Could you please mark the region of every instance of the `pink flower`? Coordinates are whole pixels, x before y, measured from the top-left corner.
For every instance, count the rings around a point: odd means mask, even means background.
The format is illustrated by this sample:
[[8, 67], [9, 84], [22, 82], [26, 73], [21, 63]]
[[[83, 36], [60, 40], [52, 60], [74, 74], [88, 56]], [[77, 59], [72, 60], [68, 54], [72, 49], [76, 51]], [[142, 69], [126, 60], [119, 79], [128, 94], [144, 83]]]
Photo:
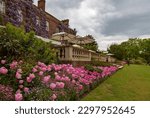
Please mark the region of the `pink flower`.
[[19, 64], [22, 64], [24, 62], [21, 60], [20, 59]]
[[38, 69], [34, 68], [32, 70], [33, 73], [37, 72], [37, 70]]
[[24, 82], [24, 80], [19, 80], [19, 84], [23, 84]]
[[19, 87], [21, 90], [24, 86], [23, 85], [19, 85]]
[[39, 73], [39, 76], [42, 76], [43, 74], [43, 72], [41, 70]]
[[82, 87], [84, 86], [80, 85], [78, 86], [79, 90], [82, 90], [84, 88]]
[[46, 83], [50, 80], [50, 75], [47, 75], [49, 76], [45, 76], [43, 79], [43, 82]]
[[55, 78], [57, 80], [61, 80], [61, 77], [58, 75], [56, 75]]
[[29, 84], [32, 80], [30, 77], [27, 77], [26, 80]]
[[17, 93], [21, 93], [21, 90], [19, 89], [15, 92]]
[[50, 71], [52, 70], [50, 65], [49, 67], [48, 65], [47, 70]]
[[59, 88], [63, 89], [65, 85], [63, 82], [56, 82], [56, 86]]
[[13, 61], [10, 65], [11, 70], [12, 69], [15, 69], [17, 67], [18, 63], [17, 61]]
[[47, 68], [46, 67], [44, 67], [40, 69], [42, 70], [40, 71], [46, 72]]
[[18, 73], [22, 73], [22, 69], [18, 69], [17, 71]]
[[25, 93], [28, 93], [29, 92], [29, 88], [25, 87], [24, 90]]
[[4, 74], [4, 75], [8, 73], [8, 71], [5, 67], [1, 67], [0, 70], [0, 74]]
[[15, 99], [16, 101], [20, 101], [23, 100], [23, 95], [20, 93], [16, 93], [15, 95]]
[[75, 84], [77, 82], [74, 80], [72, 80], [72, 83]]
[[56, 84], [55, 83], [51, 83], [50, 86], [50, 87], [52, 90], [56, 88]]
[[51, 97], [52, 100], [55, 100], [57, 98], [56, 94], [53, 94]]
[[35, 77], [36, 76], [32, 73], [30, 73], [29, 78], [34, 79]]
[[22, 77], [22, 75], [18, 72], [17, 71], [15, 76], [17, 79], [21, 79]]
[[1, 64], [5, 64], [6, 62], [6, 60], [1, 60]]

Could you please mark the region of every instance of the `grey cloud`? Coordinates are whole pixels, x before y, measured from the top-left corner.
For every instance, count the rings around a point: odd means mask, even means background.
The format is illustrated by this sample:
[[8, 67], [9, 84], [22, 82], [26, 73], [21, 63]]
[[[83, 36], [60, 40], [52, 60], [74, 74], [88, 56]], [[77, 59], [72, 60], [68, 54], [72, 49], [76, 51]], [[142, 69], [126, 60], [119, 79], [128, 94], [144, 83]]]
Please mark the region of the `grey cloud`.
[[145, 35], [150, 33], [150, 23], [149, 25], [150, 17], [150, 11], [149, 13], [140, 15], [135, 15], [123, 17], [115, 19], [109, 21], [109, 20], [107, 21], [105, 27], [102, 32], [103, 34], [108, 35], [123, 35], [134, 36]]

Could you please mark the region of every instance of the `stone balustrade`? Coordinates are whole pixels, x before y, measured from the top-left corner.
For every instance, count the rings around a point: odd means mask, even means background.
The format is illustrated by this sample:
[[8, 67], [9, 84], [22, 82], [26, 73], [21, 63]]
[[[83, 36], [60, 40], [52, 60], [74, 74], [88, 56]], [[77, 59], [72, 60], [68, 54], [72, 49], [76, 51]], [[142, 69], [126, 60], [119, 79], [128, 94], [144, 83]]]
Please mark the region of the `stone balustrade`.
[[100, 54], [97, 53], [93, 51], [87, 50], [81, 47], [71, 46], [57, 46], [57, 49], [59, 49], [58, 52], [58, 57], [60, 61], [79, 61], [90, 62], [92, 60], [99, 61], [100, 57]]

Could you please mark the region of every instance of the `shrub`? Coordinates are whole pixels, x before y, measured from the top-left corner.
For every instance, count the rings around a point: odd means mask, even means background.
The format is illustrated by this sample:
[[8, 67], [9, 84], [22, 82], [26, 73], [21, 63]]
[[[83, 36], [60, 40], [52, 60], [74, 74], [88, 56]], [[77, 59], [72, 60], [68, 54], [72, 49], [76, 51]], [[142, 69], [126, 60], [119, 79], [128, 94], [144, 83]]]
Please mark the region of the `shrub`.
[[92, 61], [91, 64], [93, 66], [112, 66], [113, 64], [109, 62], [105, 62], [97, 61]]
[[102, 71], [102, 70], [98, 68], [91, 65], [85, 65], [85, 69], [91, 71], [92, 72], [96, 72], [101, 73]]
[[56, 57], [54, 48], [53, 50], [52, 48], [52, 44], [50, 43], [45, 42], [35, 37], [35, 36], [34, 32], [25, 33], [24, 29], [23, 28], [19, 28], [14, 26], [10, 24], [8, 24], [7, 23], [6, 28], [0, 28], [0, 56], [3, 57], [5, 56], [9, 58], [10, 60], [11, 61], [15, 59], [25, 60], [33, 62], [35, 65], [35, 62], [40, 61], [41, 61], [48, 64], [51, 63], [55, 62]]

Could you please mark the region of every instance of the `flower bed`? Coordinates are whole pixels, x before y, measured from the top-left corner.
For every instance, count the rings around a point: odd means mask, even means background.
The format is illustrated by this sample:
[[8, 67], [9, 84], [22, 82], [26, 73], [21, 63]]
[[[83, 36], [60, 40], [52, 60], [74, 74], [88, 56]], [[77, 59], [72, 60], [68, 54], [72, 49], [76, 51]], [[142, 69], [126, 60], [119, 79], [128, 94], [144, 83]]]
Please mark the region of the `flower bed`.
[[78, 100], [81, 96], [87, 92], [88, 92], [93, 88], [104, 78], [110, 75], [118, 70], [119, 69], [115, 66], [103, 67], [93, 67], [102, 71], [90, 71], [88, 70], [84, 67], [73, 67], [73, 66], [69, 64], [65, 64], [57, 65], [56, 64], [46, 65], [42, 62], [38, 62], [29, 72], [24, 72], [26, 69], [22, 66], [24, 62], [20, 61], [14, 61], [8, 64], [6, 60], [1, 60], [0, 69], [0, 90], [1, 100], [15, 100], [19, 101], [22, 100]]

